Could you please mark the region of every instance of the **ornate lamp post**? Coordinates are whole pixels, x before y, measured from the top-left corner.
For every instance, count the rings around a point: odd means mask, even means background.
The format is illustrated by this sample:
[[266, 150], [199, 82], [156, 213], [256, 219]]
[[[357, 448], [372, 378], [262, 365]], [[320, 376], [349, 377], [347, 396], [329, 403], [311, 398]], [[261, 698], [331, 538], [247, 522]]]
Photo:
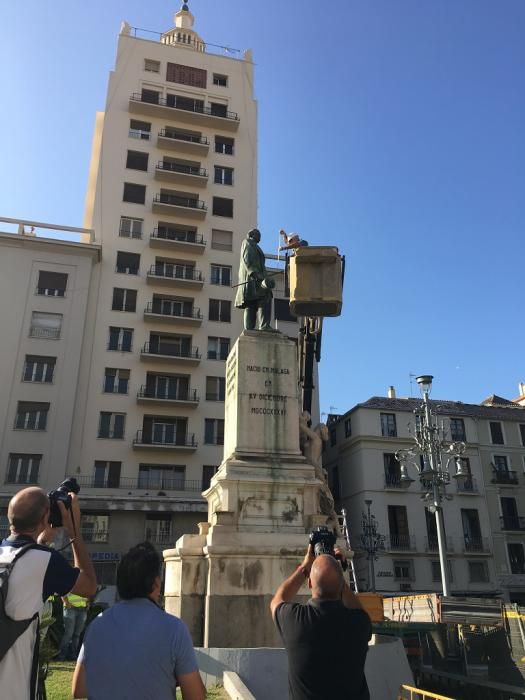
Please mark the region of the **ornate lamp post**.
[[449, 463], [454, 460], [456, 471], [452, 477], [462, 484], [470, 475], [465, 471], [461, 458], [466, 448], [466, 443], [457, 441], [453, 442], [447, 441], [444, 423], [439, 424], [436, 413], [432, 411], [429, 399], [433, 379], [433, 375], [423, 375], [416, 378], [423, 397], [423, 404], [414, 411], [416, 419], [414, 439], [415, 443], [414, 447], [397, 451], [395, 455], [400, 464], [400, 485], [407, 489], [414, 480], [409, 476], [407, 466], [412, 465], [418, 473], [421, 484], [425, 491], [423, 498], [427, 503], [428, 510], [435, 514], [439, 555], [443, 592], [445, 596], [450, 595], [449, 578], [446, 557], [446, 548], [442, 504], [444, 498], [451, 498], [446, 492], [446, 487], [450, 482]]
[[367, 507], [367, 513], [362, 513], [361, 529], [360, 540], [363, 550], [367, 552], [367, 557], [369, 569], [369, 587], [372, 592], [375, 592], [375, 567], [374, 563], [377, 559], [377, 551], [384, 548], [384, 537], [377, 532], [377, 524], [375, 516], [371, 514], [370, 507], [373, 501], [369, 500], [364, 500]]

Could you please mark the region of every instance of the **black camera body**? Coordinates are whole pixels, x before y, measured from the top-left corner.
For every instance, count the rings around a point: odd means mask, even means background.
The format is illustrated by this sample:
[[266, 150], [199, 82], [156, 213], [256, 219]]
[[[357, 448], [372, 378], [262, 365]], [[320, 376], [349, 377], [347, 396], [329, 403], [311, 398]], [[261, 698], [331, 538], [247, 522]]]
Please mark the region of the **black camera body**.
[[309, 542], [313, 546], [315, 555], [316, 556], [323, 554], [327, 554], [335, 557], [335, 553], [334, 549], [337, 539], [334, 533], [325, 526], [319, 526], [310, 533]]
[[62, 527], [62, 516], [58, 504], [60, 502], [64, 503], [65, 508], [69, 510], [71, 507], [72, 500], [69, 494], [70, 492], [78, 494], [80, 490], [80, 486], [74, 477], [70, 477], [65, 480], [55, 489], [48, 493], [50, 504], [49, 524], [53, 527]]

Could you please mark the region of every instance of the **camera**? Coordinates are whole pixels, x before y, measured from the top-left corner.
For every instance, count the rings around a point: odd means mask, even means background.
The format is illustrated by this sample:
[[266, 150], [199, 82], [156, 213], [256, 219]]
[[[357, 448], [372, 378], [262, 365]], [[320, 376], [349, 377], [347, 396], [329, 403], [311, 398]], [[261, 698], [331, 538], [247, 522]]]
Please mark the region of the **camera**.
[[315, 555], [316, 556], [323, 554], [328, 554], [335, 557], [334, 547], [336, 543], [336, 535], [325, 526], [319, 526], [310, 533], [309, 542], [313, 546]]
[[58, 487], [47, 494], [50, 502], [49, 524], [53, 527], [62, 527], [62, 516], [58, 505], [59, 501], [63, 503], [66, 509], [70, 509], [72, 501], [71, 497], [69, 494], [70, 492], [78, 494], [80, 490], [80, 486], [74, 477], [70, 477], [60, 483]]

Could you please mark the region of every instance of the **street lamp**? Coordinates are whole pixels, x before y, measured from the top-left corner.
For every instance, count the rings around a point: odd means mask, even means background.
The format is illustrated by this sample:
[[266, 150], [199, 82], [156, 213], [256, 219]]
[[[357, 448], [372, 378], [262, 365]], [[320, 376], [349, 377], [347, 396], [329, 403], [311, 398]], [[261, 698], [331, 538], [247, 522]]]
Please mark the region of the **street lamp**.
[[419, 475], [420, 482], [425, 491], [423, 498], [427, 503], [428, 510], [435, 514], [440, 565], [444, 597], [450, 595], [449, 573], [446, 563], [446, 548], [442, 504], [444, 498], [451, 499], [446, 493], [446, 487], [450, 482], [450, 475], [448, 468], [451, 461], [455, 462], [455, 472], [452, 477], [462, 484], [470, 477], [460, 458], [466, 448], [466, 443], [458, 441], [448, 441], [443, 421], [439, 424], [436, 413], [432, 411], [429, 399], [433, 379], [433, 375], [420, 375], [416, 379], [423, 397], [423, 404], [413, 412], [416, 418], [414, 438], [415, 444], [412, 448], [399, 450], [394, 454], [400, 465], [400, 486], [407, 489], [413, 481], [408, 472], [408, 465], [414, 466]]
[[369, 500], [364, 500], [367, 507], [367, 513], [362, 513], [361, 531], [360, 538], [362, 549], [367, 552], [367, 557], [369, 569], [369, 587], [372, 592], [375, 592], [375, 568], [374, 563], [377, 559], [377, 551], [384, 548], [384, 537], [377, 532], [377, 524], [375, 516], [371, 514], [370, 507], [373, 501]]

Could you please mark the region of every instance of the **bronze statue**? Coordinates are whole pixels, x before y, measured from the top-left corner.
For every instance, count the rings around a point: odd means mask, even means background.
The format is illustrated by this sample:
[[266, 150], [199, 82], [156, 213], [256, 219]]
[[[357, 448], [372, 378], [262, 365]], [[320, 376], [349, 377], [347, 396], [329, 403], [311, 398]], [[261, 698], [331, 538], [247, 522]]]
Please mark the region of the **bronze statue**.
[[249, 330], [255, 330], [258, 316], [258, 330], [273, 330], [271, 323], [271, 315], [272, 291], [275, 285], [273, 279], [269, 278], [265, 265], [265, 256], [259, 245], [261, 235], [258, 229], [251, 229], [243, 242], [241, 248], [239, 271], [239, 282], [235, 300], [235, 307], [244, 309], [244, 329]]

